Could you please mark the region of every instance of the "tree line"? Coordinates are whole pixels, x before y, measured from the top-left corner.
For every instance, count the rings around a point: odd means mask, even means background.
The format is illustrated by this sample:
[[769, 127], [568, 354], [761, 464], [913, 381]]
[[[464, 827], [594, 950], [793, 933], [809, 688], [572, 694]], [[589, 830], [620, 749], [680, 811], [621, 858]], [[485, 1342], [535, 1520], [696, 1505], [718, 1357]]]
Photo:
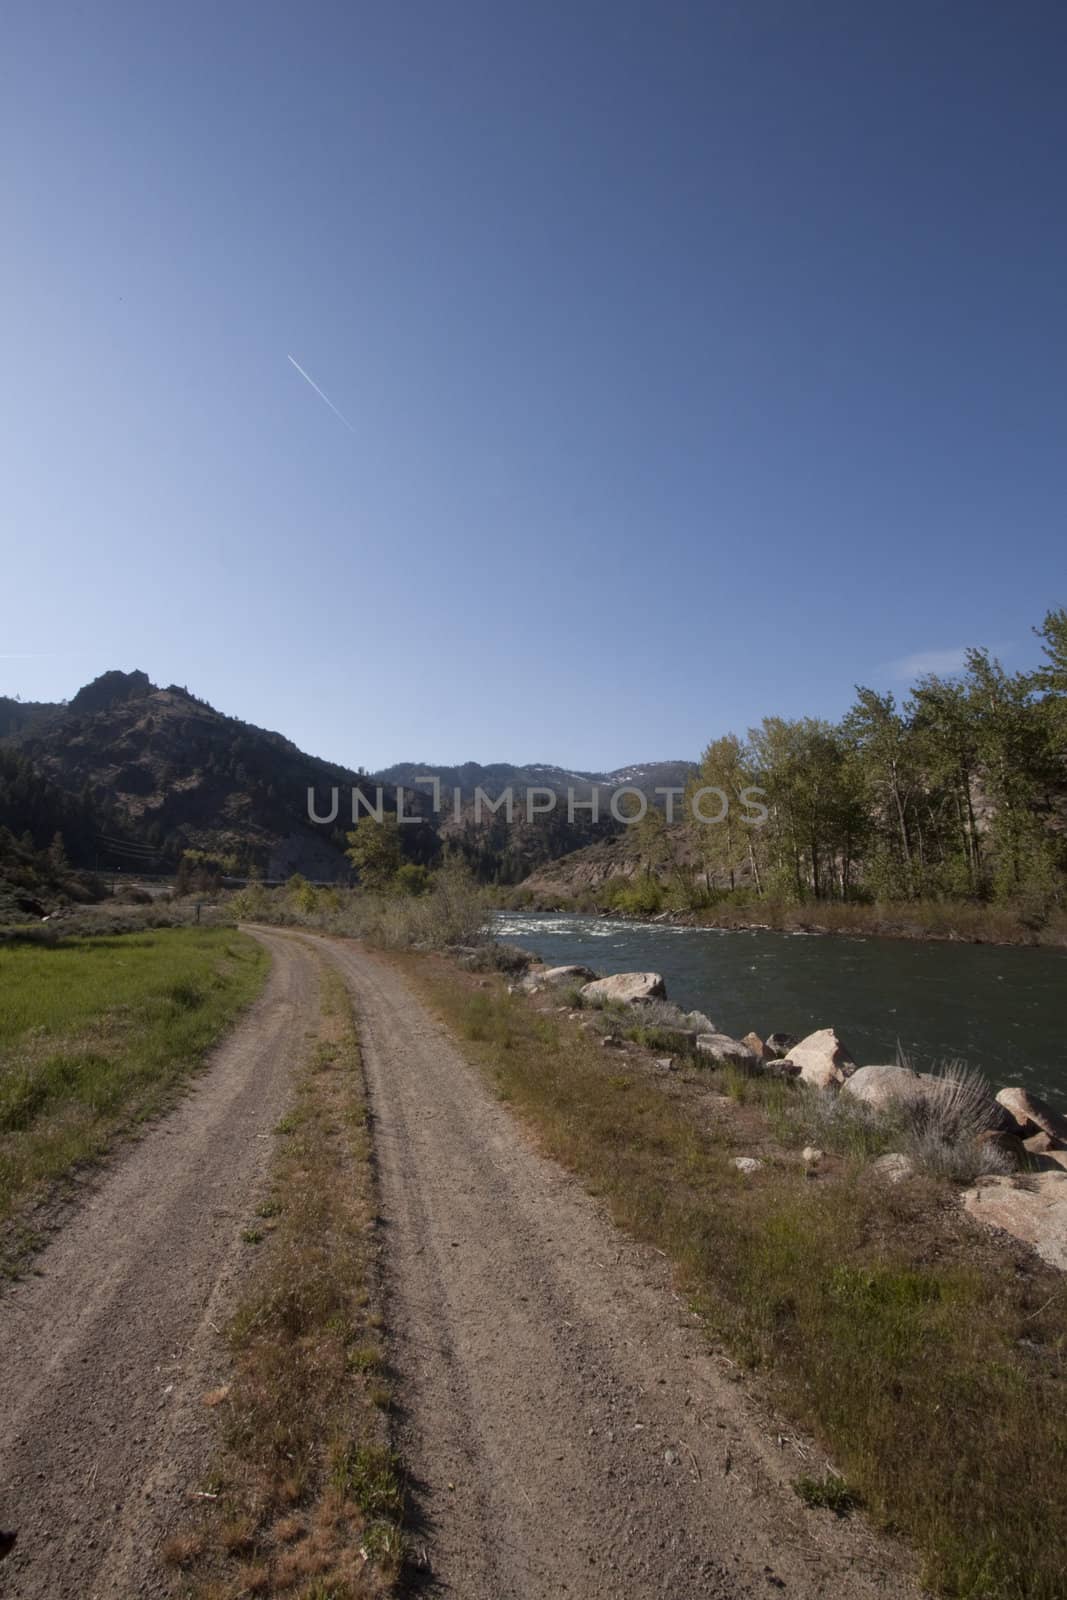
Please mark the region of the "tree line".
[[[1062, 900], [1067, 882], [1067, 609], [1050, 610], [1037, 633], [1044, 659], [1037, 671], [1010, 673], [984, 649], [971, 649], [958, 677], [923, 676], [900, 705], [893, 694], [859, 686], [854, 703], [842, 720], [766, 718], [743, 739], [730, 733], [708, 744], [691, 787], [712, 786], [734, 795], [747, 785], [762, 788], [769, 818], [761, 827], [746, 826], [733, 809], [716, 827], [685, 824], [687, 853], [711, 889], [748, 887], [762, 895], [798, 899], [1044, 898]], [[651, 815], [642, 826], [647, 865], [654, 870], [671, 846], [667, 824]]]

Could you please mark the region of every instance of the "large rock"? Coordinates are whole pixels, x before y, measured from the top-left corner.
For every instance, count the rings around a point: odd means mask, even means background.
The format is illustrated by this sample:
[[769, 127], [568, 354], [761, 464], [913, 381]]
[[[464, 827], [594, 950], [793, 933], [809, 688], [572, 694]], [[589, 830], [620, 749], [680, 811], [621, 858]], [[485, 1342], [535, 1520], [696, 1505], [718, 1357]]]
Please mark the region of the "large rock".
[[826, 1028], [812, 1033], [790, 1049], [788, 1057], [783, 1061], [783, 1069], [791, 1068], [805, 1082], [812, 1086], [825, 1089], [839, 1087], [856, 1069], [856, 1065], [833, 1028]]
[[844, 1080], [841, 1091], [880, 1111], [900, 1104], [911, 1105], [919, 1103], [924, 1098], [925, 1086], [923, 1078], [909, 1069], [895, 1065], [872, 1065], [857, 1069]]
[[629, 972], [608, 976], [585, 984], [580, 991], [583, 1004], [602, 1005], [609, 1003], [632, 1004], [666, 997], [666, 985], [661, 975], [653, 972]]
[[718, 1031], [716, 1024], [701, 1011], [694, 1010], [685, 1014], [685, 1025], [699, 1033], [713, 1033]]
[[714, 1032], [699, 1035], [696, 1040], [696, 1048], [699, 1054], [709, 1057], [718, 1065], [733, 1065], [750, 1072], [757, 1072], [762, 1064], [761, 1057], [746, 1044], [722, 1033]]
[[563, 965], [549, 968], [543, 968], [531, 973], [523, 980], [522, 987], [531, 992], [545, 988], [583, 985], [591, 980], [595, 980], [597, 974], [591, 969], [582, 965]]
[[787, 1057], [793, 1047], [797, 1045], [798, 1041], [796, 1037], [786, 1032], [776, 1031], [767, 1036], [765, 1047], [770, 1053], [773, 1058], [781, 1060]]
[[[888, 1111], [892, 1109], [915, 1110], [928, 1100], [945, 1103], [951, 1101], [954, 1093], [952, 1076], [914, 1072], [898, 1065], [874, 1065], [856, 1069], [842, 1085], [842, 1092], [859, 1099], [879, 1111]], [[986, 1128], [991, 1133], [1010, 1135], [1019, 1132], [1005, 1111], [984, 1089], [969, 1084], [965, 1099], [970, 1103], [972, 1092], [976, 1111], [980, 1111]]]
[[1067, 1117], [1033, 1094], [1020, 1087], [1007, 1087], [999, 1091], [995, 1097], [998, 1104], [1011, 1116], [1024, 1138], [1043, 1132], [1059, 1146], [1067, 1145]]
[[971, 1216], [988, 1226], [1001, 1229], [1034, 1248], [1038, 1255], [1052, 1266], [1067, 1272], [1067, 1172], [1046, 1171], [1021, 1178], [999, 1176], [983, 1179], [963, 1193], [963, 1205]]

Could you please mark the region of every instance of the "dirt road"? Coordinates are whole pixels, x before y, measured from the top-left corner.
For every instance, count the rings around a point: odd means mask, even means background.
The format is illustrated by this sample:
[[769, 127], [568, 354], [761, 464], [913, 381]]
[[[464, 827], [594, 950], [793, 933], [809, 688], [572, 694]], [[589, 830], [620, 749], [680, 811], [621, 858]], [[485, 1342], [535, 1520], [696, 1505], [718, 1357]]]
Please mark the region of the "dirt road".
[[302, 1044], [317, 1018], [316, 954], [336, 963], [355, 996], [369, 1084], [380, 1186], [391, 1352], [401, 1402], [399, 1447], [412, 1472], [423, 1592], [457, 1600], [741, 1599], [782, 1593], [798, 1600], [898, 1600], [916, 1595], [897, 1552], [884, 1548], [862, 1524], [803, 1509], [790, 1483], [807, 1465], [748, 1402], [672, 1290], [665, 1261], [621, 1236], [577, 1183], [537, 1153], [514, 1117], [493, 1099], [437, 1022], [387, 963], [346, 943], [261, 933], [275, 960], [263, 997], [182, 1105], [124, 1157], [40, 1259], [41, 1276], [17, 1285], [0, 1301], [3, 1370], [0, 1376], [0, 1525], [19, 1528], [18, 1547], [0, 1569], [0, 1590], [31, 1600], [171, 1594], [171, 1580], [158, 1562], [161, 1534], [178, 1520], [208, 1456], [212, 1423], [200, 1397], [226, 1375], [220, 1327], [241, 1262], [240, 1231], [250, 1213]]
[[15, 1551], [0, 1567], [0, 1593], [39, 1600], [148, 1596], [173, 1592], [158, 1549], [165, 1532], [182, 1518], [208, 1456], [214, 1423], [201, 1398], [225, 1375], [226, 1348], [220, 1334], [246, 1246], [240, 1242], [272, 1147], [271, 1131], [284, 1109], [308, 1031], [317, 1025], [318, 981], [314, 953], [292, 940], [265, 935], [275, 959], [264, 992], [178, 1108], [118, 1159], [82, 1208], [36, 1261], [37, 1274], [7, 1289], [0, 1302], [0, 1526], [19, 1530]]
[[741, 1600], [780, 1592], [800, 1600], [915, 1595], [898, 1554], [882, 1548], [862, 1523], [803, 1509], [790, 1481], [810, 1467], [747, 1402], [726, 1366], [709, 1357], [693, 1317], [673, 1293], [663, 1259], [623, 1238], [574, 1180], [543, 1158], [393, 969], [350, 944], [316, 941], [347, 977], [355, 997], [374, 1120], [388, 1289], [387, 1314], [404, 1405], [402, 1451], [414, 1475], [434, 1593], [469, 1600], [538, 1600], [555, 1596]]

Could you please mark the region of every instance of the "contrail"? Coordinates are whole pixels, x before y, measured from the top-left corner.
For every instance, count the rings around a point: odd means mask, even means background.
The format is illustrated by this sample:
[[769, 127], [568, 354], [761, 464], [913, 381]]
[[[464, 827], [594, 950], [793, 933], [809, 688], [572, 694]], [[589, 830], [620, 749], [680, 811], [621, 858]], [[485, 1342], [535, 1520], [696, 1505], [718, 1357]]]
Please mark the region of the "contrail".
[[287, 358], [297, 371], [324, 401], [337, 416], [351, 433], [355, 434], [356, 430], [348, 420], [290, 353]]

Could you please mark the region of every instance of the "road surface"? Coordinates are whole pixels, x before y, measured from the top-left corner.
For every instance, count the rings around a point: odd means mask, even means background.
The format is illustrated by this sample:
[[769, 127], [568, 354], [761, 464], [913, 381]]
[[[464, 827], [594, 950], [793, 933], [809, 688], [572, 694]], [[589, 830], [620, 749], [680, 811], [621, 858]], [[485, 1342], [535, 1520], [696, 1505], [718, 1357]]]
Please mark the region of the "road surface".
[[0, 1382], [0, 1526], [19, 1528], [16, 1550], [0, 1568], [0, 1589], [28, 1600], [169, 1595], [176, 1581], [159, 1560], [160, 1542], [183, 1518], [210, 1454], [212, 1418], [201, 1397], [226, 1377], [221, 1327], [240, 1272], [240, 1234], [261, 1193], [274, 1127], [292, 1090], [292, 1071], [317, 1023], [317, 957], [335, 964], [356, 1004], [372, 1111], [390, 1351], [398, 1388], [398, 1446], [410, 1472], [418, 1592], [457, 1600], [760, 1599], [779, 1593], [800, 1600], [898, 1600], [918, 1595], [902, 1552], [878, 1540], [862, 1521], [804, 1509], [790, 1486], [808, 1463], [746, 1396], [729, 1363], [709, 1352], [696, 1320], [672, 1289], [666, 1261], [620, 1234], [577, 1182], [544, 1157], [393, 966], [347, 942], [253, 930], [274, 956], [265, 993], [176, 1110], [119, 1159], [39, 1260], [40, 1275], [11, 1287], [0, 1304], [5, 1355]]

